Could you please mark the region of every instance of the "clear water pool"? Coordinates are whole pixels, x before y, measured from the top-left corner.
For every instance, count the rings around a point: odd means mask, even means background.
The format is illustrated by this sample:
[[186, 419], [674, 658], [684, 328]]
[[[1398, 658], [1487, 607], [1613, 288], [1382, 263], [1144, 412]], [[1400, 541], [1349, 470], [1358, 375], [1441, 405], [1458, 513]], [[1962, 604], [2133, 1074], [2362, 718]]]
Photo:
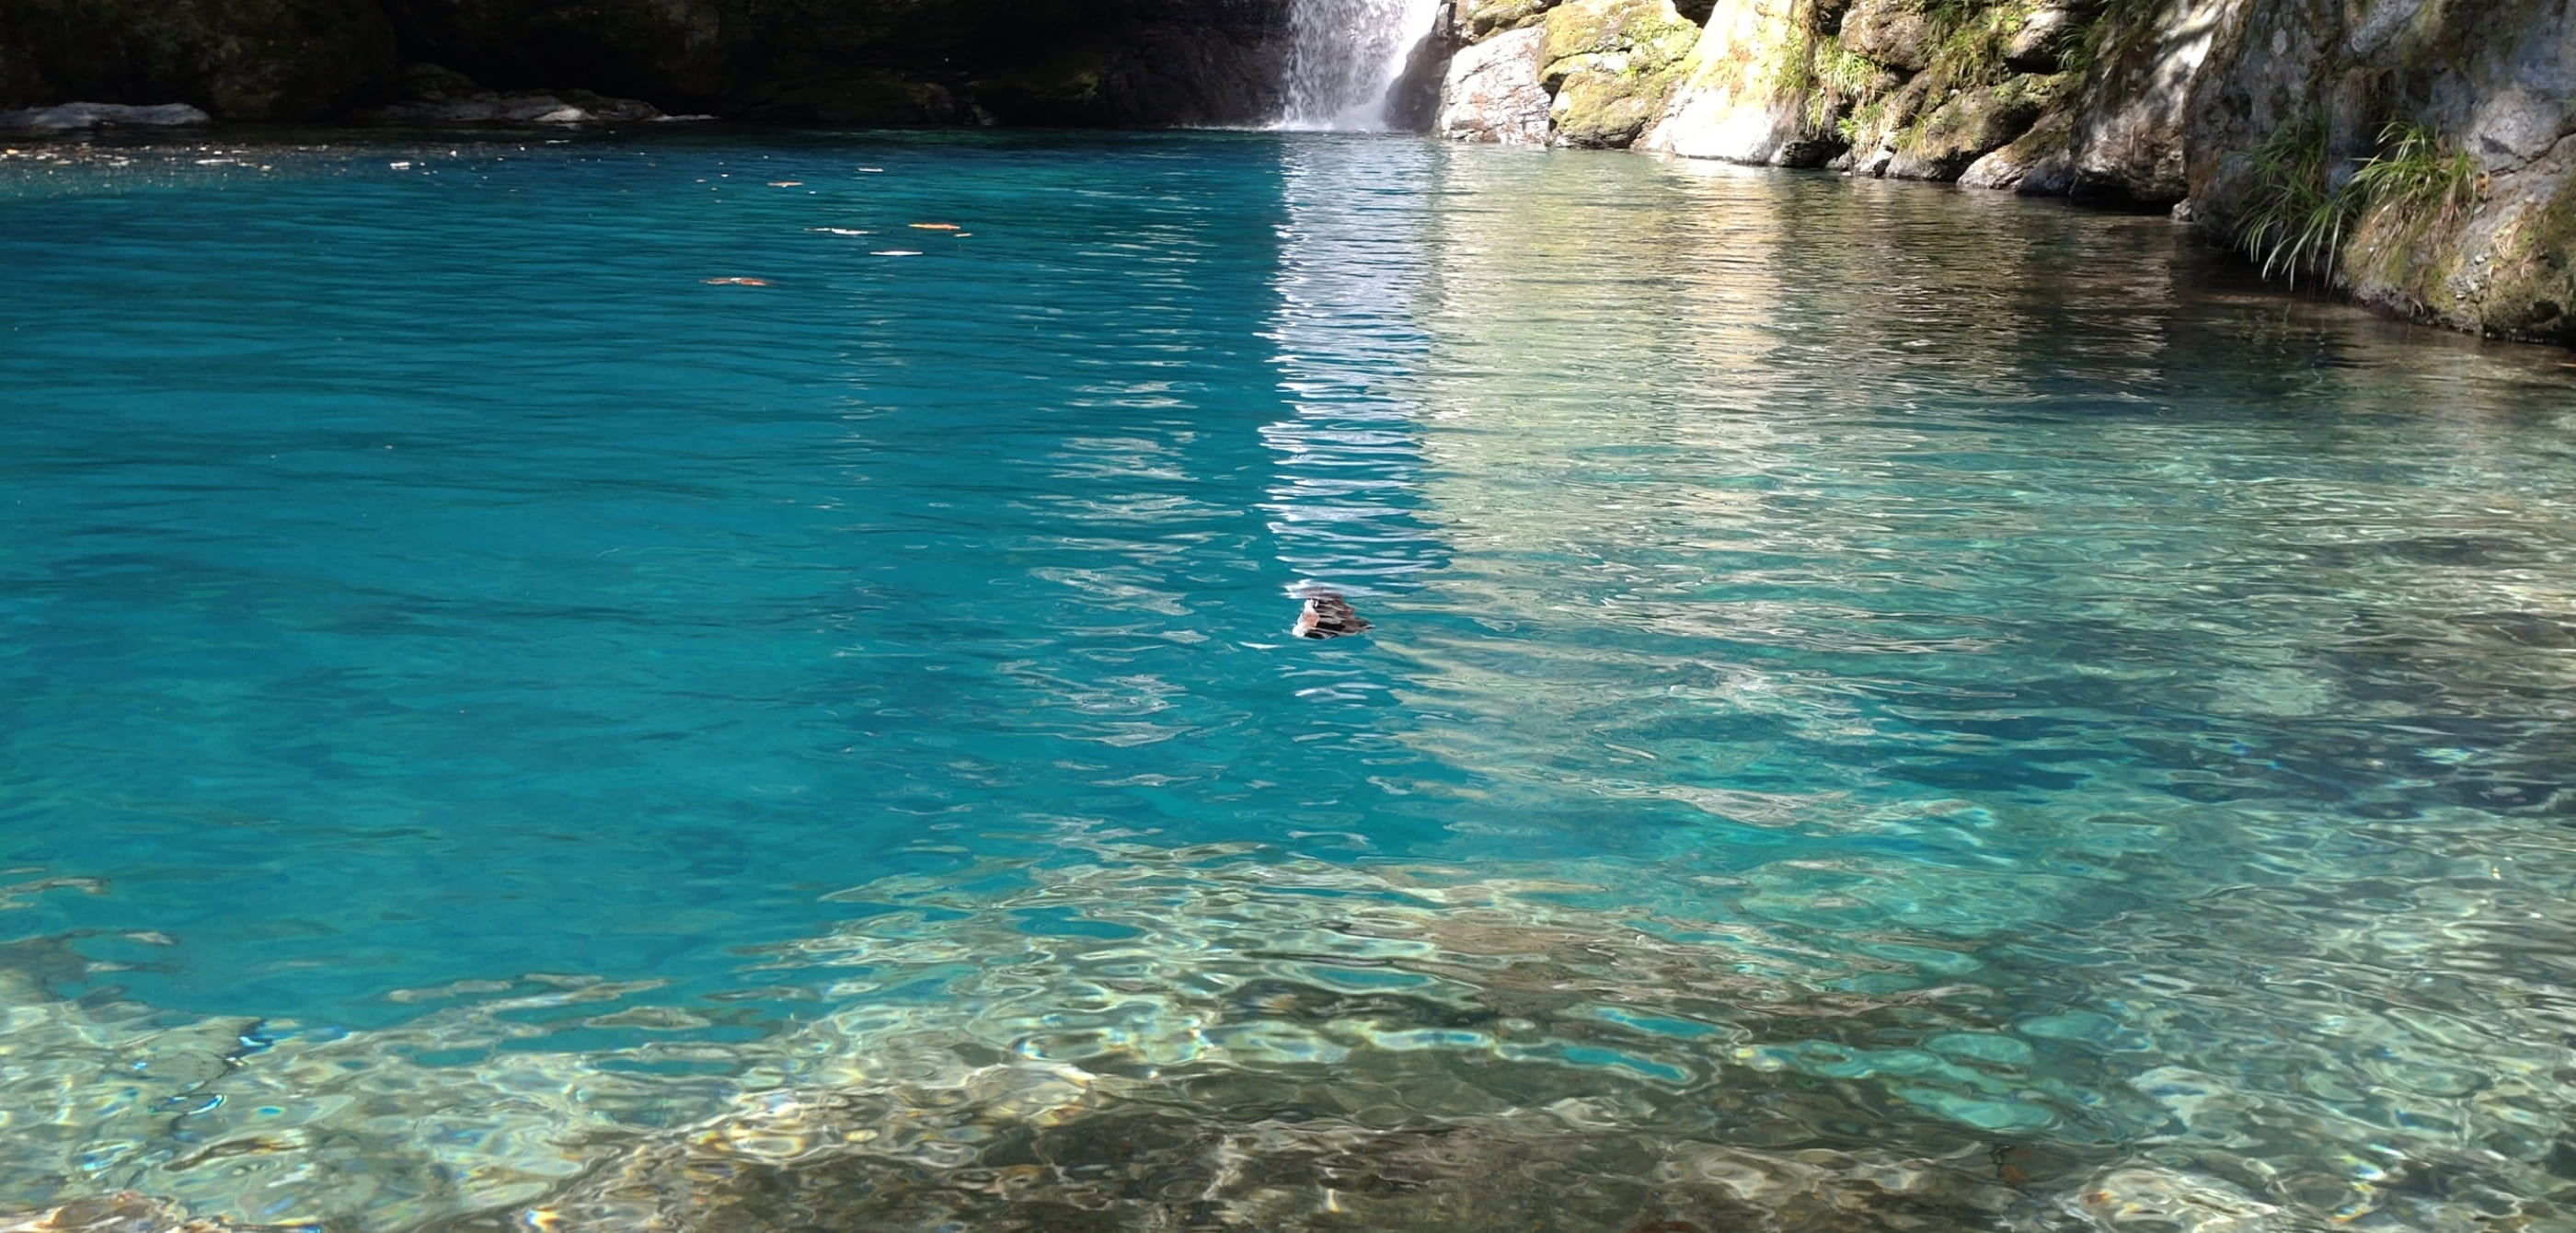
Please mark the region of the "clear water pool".
[[[88, 1200], [57, 1225], [167, 1213], [338, 1230], [967, 1228], [2544, 1230], [2576, 1227], [2576, 786], [2576, 373], [2558, 352], [2481, 345], [2263, 291], [2168, 223], [1958, 191], [1651, 160], [1316, 136], [714, 135], [22, 149], [0, 173], [0, 887], [0, 1211]], [[1304, 583], [1345, 590], [1376, 629], [1329, 643], [1286, 636]]]

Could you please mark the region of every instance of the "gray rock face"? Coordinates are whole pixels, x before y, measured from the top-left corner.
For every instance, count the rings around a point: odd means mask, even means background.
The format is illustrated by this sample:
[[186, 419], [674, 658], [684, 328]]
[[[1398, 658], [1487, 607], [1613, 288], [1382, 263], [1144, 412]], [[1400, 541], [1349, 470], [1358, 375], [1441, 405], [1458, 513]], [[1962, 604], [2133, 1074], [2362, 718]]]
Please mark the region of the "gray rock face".
[[1537, 145], [1548, 141], [1551, 100], [1541, 81], [1546, 34], [1543, 28], [1533, 27], [1516, 30], [1468, 47], [1453, 57], [1444, 85], [1436, 133], [1455, 140]]
[[2018, 72], [2043, 74], [2059, 72], [2065, 65], [2066, 56], [2079, 45], [2099, 7], [2083, 0], [2070, 0], [2064, 3], [2052, 2], [2030, 10], [2004, 47], [2004, 58], [2007, 66]]
[[1918, 5], [1911, 0], [1859, 0], [1843, 13], [1838, 38], [1843, 49], [1892, 68], [1913, 72], [1928, 67], [1932, 28]]
[[2442, 153], [2467, 156], [2472, 179], [2464, 198], [2386, 198], [2358, 203], [2336, 278], [2353, 297], [2395, 313], [2496, 336], [2576, 344], [2576, 138], [2576, 7], [2563, 0], [2486, 0], [2474, 5], [2424, 0], [2376, 0], [2368, 4], [2324, 5], [2278, 0], [2241, 0], [2243, 7], [2207, 64], [2185, 133], [2189, 188], [2197, 217], [2223, 228], [2234, 226], [2260, 184], [2252, 153], [2268, 139], [2304, 124], [2323, 129], [2328, 150], [2347, 169], [2380, 152], [2380, 126], [2399, 121], [2436, 140]]
[[1716, 0], [1702, 34], [1681, 69], [1681, 79], [1669, 94], [1663, 112], [1636, 141], [1636, 148], [1693, 157], [1743, 163], [1768, 163], [1805, 151], [1805, 99], [1777, 87], [1765, 66], [1791, 62], [1810, 51], [1814, 33], [1801, 25], [1801, 0]]
[[1957, 180], [1964, 187], [2015, 190], [2030, 196], [2064, 196], [2073, 184], [2073, 165], [2068, 151], [2075, 120], [2071, 112], [2061, 111], [2040, 118], [2022, 137], [1973, 161]]
[[2184, 129], [2194, 109], [2204, 70], [2223, 33], [2235, 26], [2252, 0], [2166, 0], [2153, 19], [2125, 32], [2090, 73], [2072, 139], [2074, 177], [2070, 195], [2080, 198], [2168, 207], [2188, 196]]
[[0, 112], [0, 129], [47, 131], [83, 130], [106, 126], [165, 127], [198, 125], [210, 122], [211, 116], [197, 108], [179, 103], [145, 106], [116, 104], [70, 103], [52, 107]]
[[1442, 88], [1452, 58], [1467, 42], [1458, 25], [1456, 4], [1445, 4], [1430, 33], [1411, 52], [1403, 71], [1389, 89], [1385, 111], [1387, 126], [1396, 131], [1427, 133], [1437, 128]]
[[1996, 86], [1958, 91], [1927, 115], [1911, 140], [1895, 152], [1884, 173], [1892, 177], [1937, 180], [1956, 179], [1983, 156], [2006, 146], [2030, 131], [2036, 120], [2068, 90], [2062, 78], [2016, 77]]

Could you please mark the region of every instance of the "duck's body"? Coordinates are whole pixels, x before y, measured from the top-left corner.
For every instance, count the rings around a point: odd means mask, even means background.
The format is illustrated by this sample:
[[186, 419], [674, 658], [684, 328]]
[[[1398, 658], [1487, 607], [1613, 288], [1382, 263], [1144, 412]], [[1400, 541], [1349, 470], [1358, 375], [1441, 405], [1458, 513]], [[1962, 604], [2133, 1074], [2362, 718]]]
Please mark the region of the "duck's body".
[[1358, 633], [1370, 628], [1370, 622], [1359, 616], [1340, 593], [1318, 590], [1307, 595], [1293, 631], [1299, 637], [1322, 639]]

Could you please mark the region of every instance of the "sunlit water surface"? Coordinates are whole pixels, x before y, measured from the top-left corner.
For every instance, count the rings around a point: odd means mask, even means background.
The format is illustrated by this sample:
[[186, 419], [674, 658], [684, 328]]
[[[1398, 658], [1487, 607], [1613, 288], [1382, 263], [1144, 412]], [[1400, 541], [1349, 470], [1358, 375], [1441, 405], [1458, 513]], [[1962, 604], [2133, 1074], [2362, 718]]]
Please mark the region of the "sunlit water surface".
[[[127, 1230], [173, 1219], [388, 1229], [2531, 1230], [2576, 1228], [2576, 789], [2576, 375], [2557, 353], [2478, 345], [2260, 291], [2166, 221], [1816, 175], [1327, 137], [735, 136], [20, 152], [0, 175], [0, 1206]], [[1346, 590], [1376, 630], [1323, 644], [1285, 636], [1303, 582]]]

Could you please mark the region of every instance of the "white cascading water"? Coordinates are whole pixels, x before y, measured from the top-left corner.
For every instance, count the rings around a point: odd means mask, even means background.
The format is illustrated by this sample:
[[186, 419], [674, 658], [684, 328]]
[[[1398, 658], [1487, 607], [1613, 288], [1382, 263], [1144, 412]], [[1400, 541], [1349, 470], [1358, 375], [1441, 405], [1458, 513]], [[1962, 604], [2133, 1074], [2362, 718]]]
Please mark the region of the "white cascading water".
[[1292, 0], [1290, 16], [1291, 35], [1286, 106], [1280, 127], [1296, 131], [1383, 131], [1387, 126], [1388, 94], [1416, 46], [1429, 34], [1439, 11], [1439, 0]]

